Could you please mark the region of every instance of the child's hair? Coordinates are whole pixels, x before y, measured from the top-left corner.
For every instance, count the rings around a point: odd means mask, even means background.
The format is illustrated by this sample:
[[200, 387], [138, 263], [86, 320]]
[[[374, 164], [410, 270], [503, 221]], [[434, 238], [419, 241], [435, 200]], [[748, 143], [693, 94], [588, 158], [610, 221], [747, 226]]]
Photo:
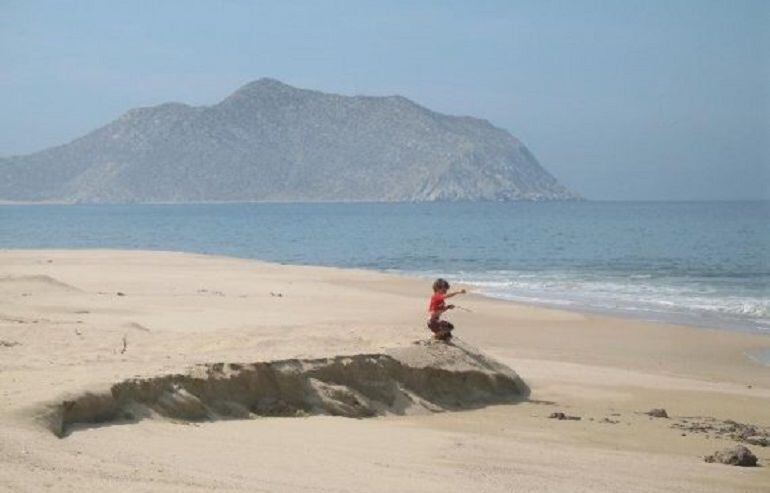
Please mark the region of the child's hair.
[[440, 278], [433, 282], [433, 291], [436, 292], [442, 289], [444, 289], [448, 290], [450, 286], [448, 282], [442, 278]]

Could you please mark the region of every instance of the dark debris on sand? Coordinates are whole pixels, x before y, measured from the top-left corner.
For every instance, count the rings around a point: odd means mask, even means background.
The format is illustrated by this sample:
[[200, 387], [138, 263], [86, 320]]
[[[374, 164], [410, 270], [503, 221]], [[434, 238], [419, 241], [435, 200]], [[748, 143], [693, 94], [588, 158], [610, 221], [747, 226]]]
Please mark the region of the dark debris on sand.
[[720, 450], [711, 455], [705, 457], [704, 460], [709, 463], [719, 463], [729, 465], [745, 467], [752, 467], [757, 466], [757, 458], [747, 447], [738, 444], [737, 446]]
[[756, 425], [741, 423], [731, 420], [721, 420], [711, 417], [692, 417], [688, 418], [684, 418], [679, 421], [672, 424], [671, 427], [677, 429], [687, 432], [703, 434], [717, 438], [724, 438], [760, 446], [770, 446], [770, 429]]
[[582, 418], [578, 416], [574, 416], [566, 415], [565, 413], [561, 412], [553, 412], [555, 413], [551, 413], [548, 417], [551, 419], [564, 420], [581, 420]]

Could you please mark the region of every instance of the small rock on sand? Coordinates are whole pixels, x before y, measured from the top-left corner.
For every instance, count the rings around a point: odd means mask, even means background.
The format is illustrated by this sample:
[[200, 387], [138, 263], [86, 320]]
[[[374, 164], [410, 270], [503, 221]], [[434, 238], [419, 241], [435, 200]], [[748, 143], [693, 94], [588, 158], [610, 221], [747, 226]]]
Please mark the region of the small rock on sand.
[[652, 417], [659, 418], [667, 418], [669, 417], [665, 409], [661, 408], [655, 408], [657, 409], [652, 409], [646, 413], [648, 415]]
[[746, 467], [752, 467], [757, 465], [757, 457], [747, 448], [741, 445], [720, 450], [711, 455], [705, 457], [704, 460], [709, 463], [720, 463], [730, 465]]
[[569, 416], [562, 412], [554, 412], [549, 415], [550, 420], [551, 419], [566, 420], [581, 420], [581, 417], [577, 416]]

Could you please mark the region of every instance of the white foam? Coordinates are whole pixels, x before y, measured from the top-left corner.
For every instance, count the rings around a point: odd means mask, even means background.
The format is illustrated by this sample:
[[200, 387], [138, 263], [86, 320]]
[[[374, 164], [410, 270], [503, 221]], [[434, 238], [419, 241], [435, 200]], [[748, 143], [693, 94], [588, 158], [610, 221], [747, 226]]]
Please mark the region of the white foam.
[[[614, 313], [645, 314], [645, 318], [695, 323], [699, 325], [714, 325], [727, 328], [750, 328], [756, 330], [770, 330], [770, 298], [758, 296], [756, 290], [741, 292], [740, 286], [732, 286], [733, 291], [722, 291], [698, 279], [674, 279], [643, 274], [624, 276], [585, 272], [565, 272], [551, 271], [543, 272], [498, 270], [485, 272], [459, 272], [446, 276], [450, 281], [459, 282], [477, 287], [479, 292], [488, 296], [524, 302], [557, 306], [567, 306], [595, 311], [610, 311]], [[421, 273], [427, 277], [435, 277], [439, 273]]]

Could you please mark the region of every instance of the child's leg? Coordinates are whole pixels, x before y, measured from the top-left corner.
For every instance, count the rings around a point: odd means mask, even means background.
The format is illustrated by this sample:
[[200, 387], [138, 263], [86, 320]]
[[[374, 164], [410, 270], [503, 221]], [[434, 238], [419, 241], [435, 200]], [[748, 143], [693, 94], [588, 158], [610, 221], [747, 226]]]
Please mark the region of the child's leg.
[[453, 324], [447, 321], [435, 319], [430, 319], [427, 324], [428, 328], [433, 332], [434, 339], [439, 340], [446, 340], [451, 339], [452, 335], [451, 332], [454, 328]]
[[454, 328], [453, 324], [447, 321], [439, 321], [439, 330], [438, 332], [439, 336], [437, 338], [441, 340], [448, 340], [452, 338], [452, 333], [451, 333]]

